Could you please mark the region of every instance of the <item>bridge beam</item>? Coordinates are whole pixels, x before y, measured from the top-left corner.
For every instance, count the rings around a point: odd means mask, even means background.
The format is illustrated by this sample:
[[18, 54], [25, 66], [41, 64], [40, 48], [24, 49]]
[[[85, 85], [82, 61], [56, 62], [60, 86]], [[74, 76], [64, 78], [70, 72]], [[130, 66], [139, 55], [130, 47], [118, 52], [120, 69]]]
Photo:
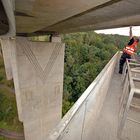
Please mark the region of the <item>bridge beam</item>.
[[59, 122], [61, 120], [62, 106], [63, 81], [64, 61], [64, 43], [62, 43], [60, 37], [53, 37], [51, 42], [35, 42], [27, 40], [27, 38], [23, 37], [18, 37], [15, 39], [2, 39], [1, 41], [3, 53], [5, 60], [5, 64], [9, 64], [5, 66], [8, 71], [11, 67], [15, 87], [17, 106], [18, 110], [19, 120], [23, 122], [24, 127], [25, 139], [28, 140], [44, 140], [48, 134], [50, 130], [56, 126]]

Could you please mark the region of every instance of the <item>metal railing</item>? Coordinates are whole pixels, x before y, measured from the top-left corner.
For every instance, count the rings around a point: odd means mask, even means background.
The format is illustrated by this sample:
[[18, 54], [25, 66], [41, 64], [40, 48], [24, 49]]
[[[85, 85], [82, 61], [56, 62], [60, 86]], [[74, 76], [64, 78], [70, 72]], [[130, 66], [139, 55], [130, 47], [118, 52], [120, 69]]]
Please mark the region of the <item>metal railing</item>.
[[123, 74], [122, 79], [123, 88], [123, 92], [120, 100], [120, 106], [119, 119], [118, 134], [117, 134], [120, 139], [122, 137], [122, 133], [125, 125], [126, 120], [132, 121], [132, 122], [140, 124], [140, 122], [139, 121], [128, 117], [128, 113], [131, 106], [132, 107], [140, 109], [140, 107], [132, 104], [132, 100], [135, 94], [136, 94], [140, 95], [140, 62], [139, 62], [135, 59], [129, 59], [131, 60], [127, 60], [126, 63]]

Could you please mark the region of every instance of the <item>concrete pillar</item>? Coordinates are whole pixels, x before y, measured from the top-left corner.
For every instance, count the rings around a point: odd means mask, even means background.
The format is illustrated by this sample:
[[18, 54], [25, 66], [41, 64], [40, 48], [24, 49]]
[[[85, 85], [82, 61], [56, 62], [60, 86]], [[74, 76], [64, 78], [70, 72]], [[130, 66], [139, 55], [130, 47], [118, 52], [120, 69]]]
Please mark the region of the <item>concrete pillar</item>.
[[[9, 46], [10, 46], [10, 44], [9, 40], [5, 39], [2, 39], [1, 44], [3, 56], [5, 68], [7, 80], [11, 80], [13, 78], [12, 73], [11, 58], [11, 50]], [[1, 48], [0, 50], [1, 52]]]
[[54, 41], [48, 43], [46, 42], [32, 42], [27, 40], [27, 38], [21, 37], [17, 37], [16, 40], [10, 40], [12, 45], [8, 45], [11, 49], [11, 57], [12, 69], [14, 80], [16, 95], [18, 110], [19, 118], [23, 123], [24, 126], [25, 140], [46, 140], [46, 136], [48, 135], [49, 131], [57, 125], [61, 119], [62, 107], [63, 80], [64, 66], [64, 44], [60, 42], [60, 38], [59, 37]]
[[56, 36], [52, 36], [51, 42], [61, 42], [62, 41], [61, 38], [62, 37]]

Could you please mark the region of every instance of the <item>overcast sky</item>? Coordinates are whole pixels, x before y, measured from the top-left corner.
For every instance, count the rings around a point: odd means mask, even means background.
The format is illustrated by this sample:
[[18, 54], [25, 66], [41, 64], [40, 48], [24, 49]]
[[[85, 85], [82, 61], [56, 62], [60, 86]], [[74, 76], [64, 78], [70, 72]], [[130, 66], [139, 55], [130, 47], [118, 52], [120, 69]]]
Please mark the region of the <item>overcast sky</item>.
[[[129, 27], [125, 27], [123, 28], [117, 28], [111, 29], [101, 30], [97, 30], [94, 32], [98, 33], [111, 34], [117, 34], [129, 36]], [[140, 36], [140, 26], [136, 26], [134, 27], [133, 25], [132, 29], [133, 33], [133, 36]]]

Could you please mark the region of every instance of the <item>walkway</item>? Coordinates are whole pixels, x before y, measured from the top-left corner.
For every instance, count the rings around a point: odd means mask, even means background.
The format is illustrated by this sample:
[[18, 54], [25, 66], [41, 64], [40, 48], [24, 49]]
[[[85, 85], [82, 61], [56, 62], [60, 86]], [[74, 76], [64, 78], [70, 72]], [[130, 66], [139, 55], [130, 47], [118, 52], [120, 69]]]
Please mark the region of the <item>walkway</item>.
[[[116, 68], [111, 82], [110, 88], [107, 95], [102, 109], [99, 117], [98, 118], [98, 119], [94, 125], [95, 127], [92, 126], [92, 130], [91, 127], [90, 129], [92, 122], [88, 122], [90, 123], [85, 125], [87, 126], [85, 129], [86, 132], [83, 138], [83, 140], [119, 140], [117, 137], [118, 119], [119, 106], [119, 102], [122, 91], [121, 79], [121, 75], [119, 74], [118, 73], [118, 68]], [[137, 124], [133, 122], [131, 122], [127, 120], [126, 123], [123, 133], [123, 135], [122, 140], [140, 140], [140, 124]], [[129, 116], [130, 116], [140, 121], [140, 111], [139, 113], [135, 110], [129, 112]], [[140, 103], [140, 100], [139, 101]]]

